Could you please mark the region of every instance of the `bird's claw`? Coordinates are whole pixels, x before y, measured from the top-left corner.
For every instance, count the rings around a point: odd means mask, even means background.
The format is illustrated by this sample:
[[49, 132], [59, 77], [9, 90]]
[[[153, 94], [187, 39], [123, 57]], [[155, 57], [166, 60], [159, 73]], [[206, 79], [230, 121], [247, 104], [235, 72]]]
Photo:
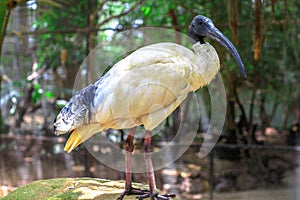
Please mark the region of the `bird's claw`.
[[172, 200], [169, 198], [173, 198], [177, 196], [173, 193], [169, 194], [159, 194], [157, 193], [151, 194], [149, 190], [145, 190], [136, 188], [128, 188], [123, 191], [123, 193], [116, 199], [119, 200], [123, 200], [124, 196], [129, 195], [139, 195], [136, 198], [136, 199], [141, 200], [151, 197], [151, 200]]
[[137, 196], [136, 199], [141, 200], [146, 199], [144, 198], [149, 198], [151, 196], [151, 200], [172, 200], [169, 198], [174, 198], [177, 196], [173, 193], [169, 194], [160, 194], [156, 193], [151, 195], [150, 193], [149, 191], [149, 193], [142, 195]]
[[117, 199], [117, 200], [121, 200], [125, 197], [123, 196], [130, 195], [141, 195], [141, 196], [143, 195], [150, 194], [149, 191], [150, 190], [146, 190], [135, 188], [130, 188], [132, 187], [125, 189], [121, 195], [120, 193], [120, 195]]

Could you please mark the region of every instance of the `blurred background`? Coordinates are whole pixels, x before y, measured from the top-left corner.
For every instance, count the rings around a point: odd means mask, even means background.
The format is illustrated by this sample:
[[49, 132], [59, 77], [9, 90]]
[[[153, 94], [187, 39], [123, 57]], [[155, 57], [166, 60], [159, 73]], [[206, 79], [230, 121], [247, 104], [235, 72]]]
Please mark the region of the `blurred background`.
[[[300, 199], [300, 148], [300, 100], [300, 2], [296, 0], [213, 0], [209, 1], [179, 0], [134, 1], [124, 0], [20, 0], [14, 1], [8, 0], [0, 4], [0, 20], [4, 21], [9, 12], [9, 17], [1, 55], [0, 72], [1, 125], [0, 138], [0, 198], [14, 189], [35, 180], [50, 178], [88, 176], [115, 179], [123, 179], [123, 173], [114, 170], [100, 163], [81, 147], [71, 154], [63, 152], [65, 138], [53, 136], [53, 120], [72, 95], [74, 82], [80, 66], [88, 53], [99, 44], [105, 45], [114, 40], [116, 32], [145, 27], [161, 27], [187, 34], [188, 27], [194, 16], [200, 14], [211, 18], [215, 24], [236, 46], [244, 62], [248, 77], [246, 81], [241, 78], [238, 67], [228, 52], [216, 43], [207, 39], [217, 49], [221, 62], [221, 73], [226, 88], [227, 110], [225, 126], [218, 143], [206, 158], [198, 159], [198, 153], [210, 120], [210, 98], [206, 87], [198, 91], [207, 109], [202, 113], [197, 136], [193, 144], [184, 155], [170, 166], [156, 172], [158, 187], [162, 190], [179, 194], [182, 199]], [[179, 112], [175, 111], [167, 120], [160, 134], [155, 135], [154, 146], [158, 149], [173, 137], [177, 130], [179, 121]], [[126, 136], [126, 131], [109, 130], [105, 133], [111, 141], [121, 146]], [[92, 72], [91, 65], [81, 71], [87, 84], [100, 76]], [[111, 152], [104, 144], [93, 144], [105, 157]], [[142, 174], [134, 174], [134, 181], [146, 183], [146, 176]], [[174, 41], [181, 43], [181, 35], [174, 32]], [[139, 146], [141, 141], [137, 140], [135, 145]], [[11, 9], [5, 5], [10, 2]], [[194, 115], [189, 112], [185, 115]]]

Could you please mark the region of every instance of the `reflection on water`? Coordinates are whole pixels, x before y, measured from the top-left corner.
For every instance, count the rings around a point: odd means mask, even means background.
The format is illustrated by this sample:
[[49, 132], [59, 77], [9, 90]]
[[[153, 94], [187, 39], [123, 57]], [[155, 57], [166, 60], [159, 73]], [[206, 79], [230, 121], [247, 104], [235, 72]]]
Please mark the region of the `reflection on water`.
[[296, 189], [297, 187], [296, 191], [296, 194], [297, 200], [300, 200], [300, 189], [299, 191], [300, 185], [300, 152], [298, 148], [297, 155], [297, 162], [298, 166], [296, 167], [296, 171], [295, 175], [296, 179]]
[[123, 174], [116, 171], [103, 165], [89, 156], [87, 156], [88, 167], [88, 175], [85, 171], [84, 164], [85, 159], [84, 150], [80, 149], [70, 154], [64, 152], [63, 149], [65, 139], [61, 137], [48, 137], [38, 136], [33, 138], [32, 136], [15, 136], [13, 137], [5, 136], [1, 138], [0, 149], [0, 186], [18, 187], [22, 185], [26, 184], [35, 180], [52, 178], [67, 177], [80, 177], [85, 176], [118, 179], [123, 178]]
[[[106, 178], [114, 180], [124, 179], [124, 173], [108, 167], [102, 164], [92, 157], [88, 152], [86, 155], [84, 149], [76, 150], [69, 154], [62, 151], [66, 140], [62, 137], [26, 136], [5, 136], [1, 138], [0, 146], [0, 197], [9, 192], [8, 188], [21, 186], [35, 180], [64, 177], [85, 177], [83, 176]], [[197, 192], [196, 199], [199, 199], [199, 195], [205, 199], [209, 199], [208, 187], [209, 162], [209, 158], [202, 159], [198, 159], [197, 154], [200, 149], [191, 147], [180, 159], [170, 166], [156, 172], [157, 188], [165, 189], [177, 193], [184, 194], [187, 187], [179, 187], [184, 183], [194, 183], [189, 186], [190, 190], [194, 188], [199, 189], [202, 184], [203, 188], [202, 192]], [[214, 193], [214, 199], [300, 199], [299, 190], [300, 180], [299, 163], [295, 170], [287, 171], [282, 185], [271, 188], [260, 187], [255, 190], [249, 190], [245, 192], [232, 192], [235, 190], [230, 190], [226, 193]], [[217, 179], [221, 175], [227, 171], [223, 161], [221, 165], [216, 157], [215, 162], [215, 169], [214, 173]], [[134, 174], [133, 181], [137, 182], [146, 183], [147, 178], [145, 174]], [[300, 163], [299, 148], [295, 158]], [[85, 160], [88, 166], [86, 172], [84, 167]], [[170, 159], [172, 152], [164, 157]], [[234, 165], [237, 170], [240, 166]], [[2, 193], [4, 189], [8, 192]]]

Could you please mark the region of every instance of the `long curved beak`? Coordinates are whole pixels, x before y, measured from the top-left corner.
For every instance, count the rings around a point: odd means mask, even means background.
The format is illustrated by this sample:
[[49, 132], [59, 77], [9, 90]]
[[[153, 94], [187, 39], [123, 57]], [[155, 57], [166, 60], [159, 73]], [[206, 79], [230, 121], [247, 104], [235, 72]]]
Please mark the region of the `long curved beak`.
[[238, 64], [240, 68], [243, 78], [246, 79], [246, 74], [243, 62], [242, 61], [239, 54], [234, 46], [219, 30], [215, 27], [211, 27], [207, 30], [206, 35], [207, 33], [206, 37], [208, 37], [217, 41], [218, 42], [228, 50], [234, 58]]

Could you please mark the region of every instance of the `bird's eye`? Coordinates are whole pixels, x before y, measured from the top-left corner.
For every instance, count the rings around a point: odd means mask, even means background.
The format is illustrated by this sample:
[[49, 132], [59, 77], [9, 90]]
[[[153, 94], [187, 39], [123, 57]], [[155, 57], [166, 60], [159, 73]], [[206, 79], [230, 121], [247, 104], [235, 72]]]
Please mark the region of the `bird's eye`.
[[202, 20], [200, 23], [199, 21], [199, 25], [202, 25], [203, 24]]

